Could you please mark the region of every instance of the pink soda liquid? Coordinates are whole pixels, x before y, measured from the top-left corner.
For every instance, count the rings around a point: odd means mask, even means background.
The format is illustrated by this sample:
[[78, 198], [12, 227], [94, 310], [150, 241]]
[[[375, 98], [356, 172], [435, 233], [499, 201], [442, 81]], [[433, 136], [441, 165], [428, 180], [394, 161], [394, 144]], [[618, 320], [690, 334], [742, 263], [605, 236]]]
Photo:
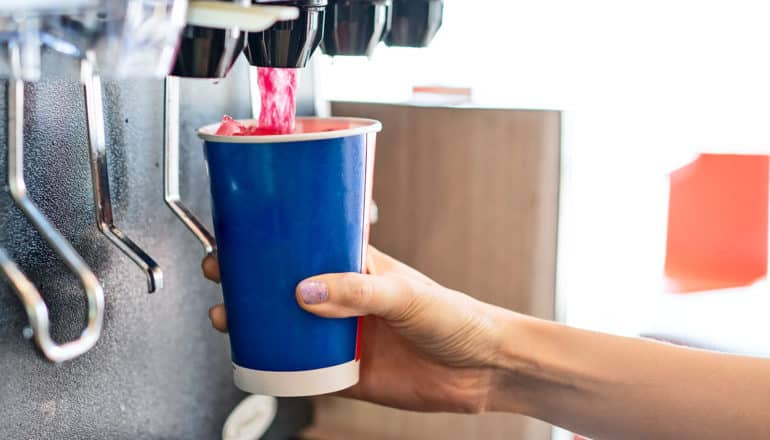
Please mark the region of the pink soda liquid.
[[261, 97], [261, 108], [258, 125], [247, 125], [233, 119], [229, 116], [225, 115], [216, 135], [237, 136], [276, 135], [293, 133], [295, 129], [296, 101], [297, 75], [297, 69], [269, 68], [259, 67], [258, 72], [258, 85]]

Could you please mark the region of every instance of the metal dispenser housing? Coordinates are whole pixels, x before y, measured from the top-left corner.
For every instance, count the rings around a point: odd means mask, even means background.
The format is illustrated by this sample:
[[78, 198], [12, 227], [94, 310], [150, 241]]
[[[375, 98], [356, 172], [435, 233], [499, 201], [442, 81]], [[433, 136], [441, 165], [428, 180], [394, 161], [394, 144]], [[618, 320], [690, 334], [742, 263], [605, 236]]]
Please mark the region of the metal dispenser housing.
[[[246, 71], [232, 68], [242, 50], [254, 66], [303, 68], [329, 28], [327, 53], [368, 55], [389, 30], [388, 20], [380, 32], [383, 7], [390, 1], [333, 1], [334, 20], [327, 18], [327, 0], [269, 1], [252, 0], [253, 7], [295, 6], [300, 19], [283, 12], [246, 23], [236, 16], [224, 26], [211, 23], [249, 2], [168, 0], [8, 0], [0, 8], [0, 163], [0, 179], [7, 184], [0, 201], [0, 370], [7, 372], [0, 384], [0, 432], [10, 438], [169, 438], [211, 438], [219, 436], [225, 415], [244, 396], [232, 387], [224, 340], [208, 328], [204, 313], [216, 300], [217, 288], [201, 279], [198, 258], [179, 258], [195, 254], [196, 245], [163, 206], [165, 201], [182, 221], [194, 219], [188, 212], [208, 213], [204, 166], [199, 159], [179, 155], [179, 145], [198, 145], [193, 129], [229, 111], [247, 112]], [[282, 403], [281, 411], [295, 426], [307, 422], [308, 409], [300, 402]], [[202, 223], [186, 223], [209, 253], [215, 250], [215, 242]], [[220, 86], [205, 82], [179, 84], [178, 77], [221, 79]], [[180, 211], [182, 183], [189, 194], [190, 210]], [[167, 293], [153, 297], [136, 293], [160, 288], [166, 283]], [[141, 248], [115, 225], [117, 219], [142, 244]], [[203, 13], [204, 6], [224, 5], [217, 14]], [[349, 27], [363, 7], [359, 30]], [[266, 438], [286, 438], [297, 431], [283, 432]], [[41, 357], [23, 337], [33, 340], [40, 349]], [[165, 85], [158, 79], [173, 71]], [[234, 85], [232, 75], [244, 82]], [[157, 190], [164, 184], [164, 198]]]
[[[76, 9], [82, 7], [99, 8], [99, 2], [90, 0], [0, 0], [0, 161], [0, 305], [0, 369], [5, 373], [0, 385], [0, 430], [5, 438], [219, 438], [226, 415], [244, 396], [232, 386], [225, 340], [206, 324], [206, 309], [217, 300], [217, 287], [201, 278], [198, 257], [180, 258], [195, 255], [196, 244], [166, 209], [159, 188], [162, 184], [163, 88], [156, 67], [165, 63], [161, 76], [167, 74], [174, 60], [154, 51], [152, 57], [127, 58], [105, 57], [99, 47], [125, 48], [117, 43], [100, 46], [99, 20], [107, 16]], [[200, 145], [192, 129], [221, 117], [222, 112], [245, 114], [249, 108], [246, 70], [241, 65], [233, 80], [181, 84], [180, 143], [194, 147]], [[104, 236], [96, 222], [97, 204], [106, 200], [119, 223], [164, 265], [166, 292], [158, 296], [143, 295], [145, 276]], [[192, 209], [206, 216], [208, 208], [204, 164], [194, 155], [183, 157], [181, 177]], [[309, 422], [309, 410], [305, 402], [281, 402], [279, 422], [264, 436], [268, 439], [288, 438]], [[96, 197], [94, 186], [103, 174], [93, 172], [93, 152], [102, 150], [110, 198]], [[131, 73], [139, 60], [154, 60], [141, 79]], [[41, 13], [16, 13], [21, 6], [55, 5]], [[166, 0], [132, 0], [121, 3], [135, 5], [166, 5]], [[104, 225], [115, 225], [104, 215]], [[14, 6], [13, 18], [5, 5]], [[123, 0], [105, 0], [115, 5]]]

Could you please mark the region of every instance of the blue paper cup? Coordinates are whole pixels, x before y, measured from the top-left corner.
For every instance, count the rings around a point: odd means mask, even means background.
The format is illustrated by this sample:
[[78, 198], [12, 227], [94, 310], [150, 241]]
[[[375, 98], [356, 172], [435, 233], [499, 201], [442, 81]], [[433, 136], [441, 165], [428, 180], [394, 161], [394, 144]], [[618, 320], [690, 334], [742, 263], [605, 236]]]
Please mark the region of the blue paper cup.
[[197, 132], [205, 142], [206, 163], [210, 179], [214, 224], [225, 305], [227, 311], [235, 384], [244, 391], [271, 396], [309, 396], [329, 393], [350, 387], [359, 381], [360, 318], [322, 319], [301, 309], [295, 301], [295, 288], [300, 281], [311, 276], [326, 273], [361, 272], [365, 269], [376, 133], [381, 130], [381, 124], [373, 120], [349, 118], [298, 118], [296, 134], [261, 136], [216, 136], [217, 123], [202, 128]]

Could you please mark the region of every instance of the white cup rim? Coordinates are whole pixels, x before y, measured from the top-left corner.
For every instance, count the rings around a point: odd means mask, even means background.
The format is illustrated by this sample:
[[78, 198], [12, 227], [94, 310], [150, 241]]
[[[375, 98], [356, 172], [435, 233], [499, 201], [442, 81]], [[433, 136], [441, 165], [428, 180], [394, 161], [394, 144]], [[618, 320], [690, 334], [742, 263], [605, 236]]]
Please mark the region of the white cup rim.
[[[337, 130], [303, 133], [297, 133], [277, 135], [237, 136], [227, 136], [214, 134], [222, 122], [206, 125], [197, 130], [198, 137], [208, 142], [233, 143], [253, 144], [282, 143], [333, 139], [375, 133], [382, 130], [382, 124], [376, 120], [363, 118], [341, 117], [299, 117], [295, 119], [299, 125], [307, 121], [321, 121], [348, 122], [352, 127]], [[255, 124], [257, 121], [253, 119], [238, 119], [239, 122]]]

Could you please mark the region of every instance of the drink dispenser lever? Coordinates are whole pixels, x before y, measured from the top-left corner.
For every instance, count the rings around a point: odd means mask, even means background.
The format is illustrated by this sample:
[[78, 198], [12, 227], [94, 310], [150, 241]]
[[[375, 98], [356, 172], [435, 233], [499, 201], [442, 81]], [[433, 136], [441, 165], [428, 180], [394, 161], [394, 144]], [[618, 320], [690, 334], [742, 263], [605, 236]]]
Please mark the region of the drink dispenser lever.
[[196, 237], [202, 244], [207, 255], [213, 254], [217, 248], [213, 235], [192, 212], [181, 203], [179, 179], [179, 84], [177, 78], [168, 76], [165, 81], [164, 91], [164, 200], [172, 211]]
[[187, 0], [97, 0], [94, 9], [87, 12], [67, 15], [62, 25], [55, 29], [65, 38], [71, 38], [76, 44], [72, 54], [81, 58], [81, 81], [84, 90], [93, 191], [97, 227], [116, 247], [128, 257], [146, 274], [148, 292], [152, 293], [163, 287], [163, 274], [158, 264], [150, 256], [115, 225], [110, 192], [102, 96], [101, 77], [162, 77], [166, 75], [172, 63], [188, 6]]
[[[7, 174], [9, 190], [13, 201], [80, 282], [86, 294], [88, 306], [87, 324], [79, 339], [58, 346], [51, 339], [49, 330], [48, 309], [40, 294], [4, 253], [0, 253], [0, 266], [23, 302], [30, 321], [36, 343], [47, 358], [54, 362], [63, 362], [77, 357], [91, 349], [97, 342], [101, 332], [104, 313], [104, 297], [103, 290], [95, 275], [72, 246], [53, 226], [28, 196], [23, 173], [23, 151], [24, 83], [21, 79], [13, 78], [8, 81], [7, 99], [8, 123]], [[11, 58], [19, 56], [18, 47], [10, 46]]]
[[206, 254], [213, 254], [216, 250], [216, 243], [212, 233], [205, 226], [181, 201], [179, 177], [180, 154], [179, 147], [180, 96], [179, 89], [179, 78], [224, 78], [243, 49], [244, 32], [260, 32], [270, 27], [278, 21], [293, 20], [300, 14], [297, 8], [279, 5], [251, 5], [250, 0], [238, 2], [206, 1], [195, 0], [190, 2], [187, 12], [187, 26], [183, 32], [181, 44], [171, 75], [165, 79], [164, 90], [164, 200], [172, 211], [203, 245]]
[[85, 58], [82, 62], [81, 79], [83, 84], [86, 106], [86, 119], [87, 123], [94, 198], [96, 213], [97, 225], [100, 231], [141, 269], [146, 273], [149, 294], [163, 288], [163, 274], [158, 264], [123, 232], [115, 226], [110, 193], [103, 110], [102, 89], [100, 77], [94, 74], [92, 63]]

